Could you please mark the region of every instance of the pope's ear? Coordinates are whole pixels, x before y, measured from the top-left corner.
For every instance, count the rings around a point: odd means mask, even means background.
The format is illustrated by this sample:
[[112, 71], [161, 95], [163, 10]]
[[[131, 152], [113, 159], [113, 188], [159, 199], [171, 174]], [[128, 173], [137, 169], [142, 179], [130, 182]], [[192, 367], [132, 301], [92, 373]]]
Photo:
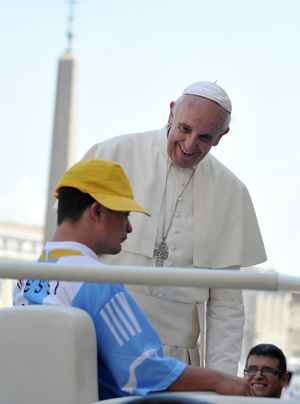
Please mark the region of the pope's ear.
[[222, 137], [228, 133], [230, 129], [231, 128], [227, 128], [225, 131], [217, 136], [213, 144], [213, 146], [217, 146], [219, 143]]
[[170, 104], [170, 110], [168, 120], [168, 125], [169, 127], [172, 123], [174, 118], [174, 111], [175, 105], [175, 101], [171, 101]]
[[170, 104], [170, 112], [173, 112], [175, 105], [175, 101], [171, 101]]

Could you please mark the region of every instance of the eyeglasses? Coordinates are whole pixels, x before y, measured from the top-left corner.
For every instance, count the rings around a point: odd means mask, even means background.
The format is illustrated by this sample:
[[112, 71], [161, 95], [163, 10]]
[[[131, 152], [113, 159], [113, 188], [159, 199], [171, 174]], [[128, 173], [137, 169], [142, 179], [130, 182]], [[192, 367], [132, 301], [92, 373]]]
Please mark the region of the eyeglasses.
[[255, 366], [251, 366], [249, 367], [244, 369], [244, 375], [247, 376], [252, 377], [256, 375], [258, 371], [263, 376], [279, 376], [282, 372], [278, 369], [271, 368], [269, 367], [265, 367], [259, 368]]

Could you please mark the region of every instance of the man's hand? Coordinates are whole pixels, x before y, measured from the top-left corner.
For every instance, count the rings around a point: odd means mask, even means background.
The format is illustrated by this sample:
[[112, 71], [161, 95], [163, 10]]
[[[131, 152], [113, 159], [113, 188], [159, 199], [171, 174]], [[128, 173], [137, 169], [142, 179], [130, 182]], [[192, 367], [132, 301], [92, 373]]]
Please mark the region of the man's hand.
[[213, 391], [218, 394], [227, 395], [253, 396], [254, 394], [246, 379], [234, 376], [217, 371], [204, 368], [202, 368], [187, 366], [184, 371], [174, 383], [169, 386], [168, 391]]
[[248, 383], [246, 379], [238, 377], [227, 375], [223, 375], [223, 379], [222, 376], [216, 383], [215, 388], [215, 392], [219, 394], [228, 395], [252, 396], [254, 395], [249, 384]]

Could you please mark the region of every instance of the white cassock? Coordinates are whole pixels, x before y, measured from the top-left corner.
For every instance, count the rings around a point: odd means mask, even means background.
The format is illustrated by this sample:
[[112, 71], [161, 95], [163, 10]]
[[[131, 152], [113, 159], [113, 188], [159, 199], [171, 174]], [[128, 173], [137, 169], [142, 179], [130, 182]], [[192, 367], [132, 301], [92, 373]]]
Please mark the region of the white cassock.
[[[178, 203], [168, 235], [169, 256], [163, 266], [222, 269], [246, 267], [265, 261], [266, 256], [254, 209], [248, 192], [244, 184], [212, 155], [208, 154], [198, 165], [194, 174]], [[195, 366], [200, 365], [236, 374], [241, 348], [244, 318], [242, 293], [238, 290], [148, 286], [128, 286], [138, 302], [143, 308], [159, 333], [165, 348], [165, 352]], [[94, 146], [87, 152], [84, 159], [107, 159], [119, 162], [129, 176], [136, 200], [151, 213], [151, 217], [132, 213], [130, 217], [133, 228], [133, 232], [123, 244], [122, 252], [116, 256], [101, 256], [102, 261], [113, 264], [151, 266], [153, 270], [164, 270], [160, 267], [154, 267], [153, 253], [170, 222], [177, 197], [183, 189], [191, 174], [191, 169], [182, 169], [170, 164], [167, 154], [166, 127], [162, 130], [121, 136], [105, 141]]]

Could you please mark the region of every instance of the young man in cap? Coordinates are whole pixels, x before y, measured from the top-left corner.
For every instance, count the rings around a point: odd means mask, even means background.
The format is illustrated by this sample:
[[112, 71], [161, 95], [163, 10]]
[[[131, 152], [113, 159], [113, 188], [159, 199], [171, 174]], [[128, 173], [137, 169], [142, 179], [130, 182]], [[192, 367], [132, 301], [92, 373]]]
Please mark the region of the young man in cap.
[[[210, 390], [225, 394], [245, 395], [252, 393], [245, 380], [212, 370], [188, 367], [177, 359], [163, 356], [160, 339], [134, 300], [121, 284], [106, 284], [28, 280], [19, 282], [15, 291], [14, 304], [59, 304], [77, 307], [87, 311], [94, 323], [97, 338], [99, 361], [99, 383], [101, 400], [131, 394], [145, 395], [152, 392], [168, 390], [174, 391], [197, 390]], [[129, 212], [147, 213], [134, 199], [130, 184], [126, 175], [119, 165], [110, 161], [84, 161], [75, 165], [63, 175], [56, 188], [56, 195], [58, 199], [57, 221], [58, 225], [53, 241], [47, 242], [39, 262], [49, 262], [55, 264], [81, 264], [84, 271], [84, 265], [100, 265], [97, 254], [117, 254], [121, 249], [121, 244], [132, 230], [129, 220]]]
[[[103, 261], [114, 264], [150, 266], [152, 271], [154, 266], [207, 268], [218, 269], [237, 269], [264, 262], [266, 256], [253, 205], [245, 185], [210, 153], [211, 148], [218, 145], [220, 141], [229, 131], [232, 106], [228, 95], [218, 84], [211, 82], [196, 82], [186, 88], [176, 102], [172, 101], [167, 126], [161, 130], [120, 136], [95, 145], [85, 154], [87, 159], [107, 158], [119, 162], [126, 171], [133, 185], [134, 193], [145, 207], [151, 211], [151, 217], [132, 215], [134, 234], [124, 243], [121, 255], [101, 257]], [[206, 366], [235, 374], [240, 356], [244, 318], [242, 294], [239, 290], [206, 289], [175, 287], [141, 286], [136, 285], [129, 288], [160, 334], [166, 353], [176, 357], [190, 364], [203, 366], [206, 359]], [[200, 353], [197, 347], [200, 340]]]
[[252, 388], [255, 396], [279, 398], [281, 397], [282, 389], [288, 385], [288, 377], [286, 359], [284, 353], [276, 346], [272, 344], [258, 344], [251, 349], [248, 354], [244, 371], [245, 376]]

